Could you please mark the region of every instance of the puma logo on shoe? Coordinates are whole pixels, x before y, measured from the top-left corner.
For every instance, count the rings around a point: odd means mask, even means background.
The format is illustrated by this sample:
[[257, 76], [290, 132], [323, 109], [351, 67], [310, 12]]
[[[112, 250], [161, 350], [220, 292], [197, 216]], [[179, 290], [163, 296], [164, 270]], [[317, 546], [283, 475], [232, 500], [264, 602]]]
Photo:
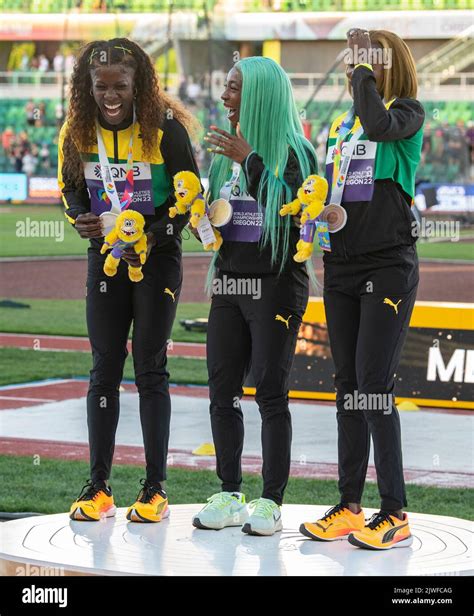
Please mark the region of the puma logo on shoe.
[[327, 532], [327, 531], [333, 524], [332, 522], [328, 525], [325, 527], [320, 524], [321, 523], [316, 522], [316, 526], [317, 526], [322, 529], [323, 532]]
[[398, 315], [398, 306], [401, 302], [402, 300], [400, 299], [395, 305], [392, 300], [388, 298], [384, 298], [383, 302], [388, 305], [392, 307], [397, 315]]
[[387, 531], [383, 537], [382, 542], [382, 543], [386, 543], [391, 541], [393, 540], [396, 533], [403, 528], [407, 527], [408, 525], [409, 524], [404, 524], [404, 525], [393, 528]]
[[289, 330], [289, 322], [290, 318], [294, 315], [288, 315], [290, 316], [286, 319], [280, 315], [278, 313], [275, 317], [275, 320], [278, 321], [285, 323], [287, 329]]

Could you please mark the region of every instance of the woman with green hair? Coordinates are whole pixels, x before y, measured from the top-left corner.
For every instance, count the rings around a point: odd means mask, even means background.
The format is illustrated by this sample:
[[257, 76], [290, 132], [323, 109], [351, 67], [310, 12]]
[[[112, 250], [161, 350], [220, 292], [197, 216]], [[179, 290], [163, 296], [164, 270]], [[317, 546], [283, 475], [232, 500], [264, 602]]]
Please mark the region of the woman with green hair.
[[[220, 229], [224, 241], [214, 261], [210, 278], [212, 298], [208, 327], [207, 346], [211, 424], [216, 453], [216, 468], [222, 491], [210, 497], [207, 504], [193, 519], [194, 527], [208, 529], [221, 529], [227, 526], [242, 526], [242, 532], [258, 535], [270, 535], [282, 529], [280, 508], [289, 476], [292, 428], [288, 402], [288, 384], [299, 327], [308, 301], [308, 276], [305, 265], [292, 260], [299, 237], [299, 227], [291, 217], [279, 217], [281, 205], [294, 199], [304, 179], [318, 169], [313, 147], [304, 136], [288, 76], [277, 63], [268, 58], [250, 57], [238, 61], [228, 74], [222, 98], [230, 125], [230, 132], [211, 126], [212, 132], [206, 138], [215, 154], [209, 174], [209, 202], [223, 198], [232, 205], [232, 219]], [[250, 518], [241, 488], [241, 459], [244, 437], [243, 415], [240, 405], [244, 383], [251, 366], [256, 389], [256, 399], [262, 419], [263, 496], [250, 504]]]

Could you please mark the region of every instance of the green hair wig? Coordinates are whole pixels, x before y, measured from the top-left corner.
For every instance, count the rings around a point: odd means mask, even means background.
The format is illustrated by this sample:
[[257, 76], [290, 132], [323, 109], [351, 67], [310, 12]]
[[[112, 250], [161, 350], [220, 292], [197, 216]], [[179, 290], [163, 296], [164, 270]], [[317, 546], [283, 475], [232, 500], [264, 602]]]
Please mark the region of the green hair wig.
[[[264, 244], [270, 243], [272, 248], [272, 263], [281, 258], [281, 272], [288, 257], [291, 216], [280, 217], [279, 212], [282, 205], [292, 199], [291, 190], [284, 180], [290, 146], [298, 159], [303, 179], [315, 171], [316, 154], [312, 145], [305, 137], [293, 94], [290, 79], [280, 65], [270, 58], [262, 57], [249, 57], [240, 60], [234, 66], [242, 75], [241, 102], [239, 120], [241, 133], [258, 155], [262, 157], [265, 167], [259, 186], [258, 199], [259, 206], [265, 210], [262, 240]], [[209, 201], [219, 198], [219, 191], [230, 178], [233, 161], [221, 155], [214, 155], [209, 174]], [[241, 172], [240, 187], [245, 190], [246, 184], [243, 172]], [[235, 129], [230, 125], [230, 133], [235, 135]]]

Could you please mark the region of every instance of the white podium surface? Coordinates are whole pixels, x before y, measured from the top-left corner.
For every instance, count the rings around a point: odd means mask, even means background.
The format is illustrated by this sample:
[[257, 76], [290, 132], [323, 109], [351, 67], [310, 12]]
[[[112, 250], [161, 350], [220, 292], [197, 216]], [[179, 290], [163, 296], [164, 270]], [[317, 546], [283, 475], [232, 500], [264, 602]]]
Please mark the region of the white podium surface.
[[[65, 575], [175, 575], [208, 576], [260, 575], [275, 576], [362, 576], [381, 575], [390, 576], [447, 574], [456, 575], [470, 575], [474, 574], [473, 557], [473, 522], [456, 518], [414, 513], [408, 514], [414, 540], [411, 547], [380, 552], [359, 549], [344, 541], [325, 543], [309, 540], [298, 532], [301, 522], [319, 519], [330, 506], [284, 505], [282, 509], [284, 530], [271, 537], [258, 537], [245, 535], [238, 526], [217, 531], [195, 529], [191, 523], [192, 516], [203, 506], [198, 504], [171, 505], [169, 518], [158, 524], [129, 523], [125, 517], [126, 508], [118, 509], [116, 517], [97, 522], [72, 522], [66, 513], [25, 518], [0, 524], [0, 571], [2, 575], [34, 574], [38, 567], [50, 567]], [[365, 509], [365, 514], [368, 518], [375, 510]]]

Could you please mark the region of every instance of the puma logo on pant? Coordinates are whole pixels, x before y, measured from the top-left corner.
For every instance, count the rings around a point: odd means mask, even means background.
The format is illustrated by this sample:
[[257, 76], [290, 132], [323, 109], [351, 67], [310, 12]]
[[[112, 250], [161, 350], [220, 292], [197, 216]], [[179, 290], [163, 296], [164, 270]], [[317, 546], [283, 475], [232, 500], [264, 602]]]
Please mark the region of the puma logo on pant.
[[400, 299], [395, 305], [390, 298], [384, 298], [383, 302], [388, 305], [392, 307], [397, 315], [398, 315], [398, 306], [401, 302], [402, 300]]
[[175, 293], [172, 292], [169, 288], [165, 288], [164, 291], [164, 293], [170, 295], [172, 298], [174, 303], [175, 301]]
[[288, 315], [290, 316], [286, 319], [280, 315], [278, 313], [275, 317], [276, 322], [277, 321], [280, 321], [285, 323], [287, 329], [289, 329], [289, 321], [292, 316], [293, 315]]

